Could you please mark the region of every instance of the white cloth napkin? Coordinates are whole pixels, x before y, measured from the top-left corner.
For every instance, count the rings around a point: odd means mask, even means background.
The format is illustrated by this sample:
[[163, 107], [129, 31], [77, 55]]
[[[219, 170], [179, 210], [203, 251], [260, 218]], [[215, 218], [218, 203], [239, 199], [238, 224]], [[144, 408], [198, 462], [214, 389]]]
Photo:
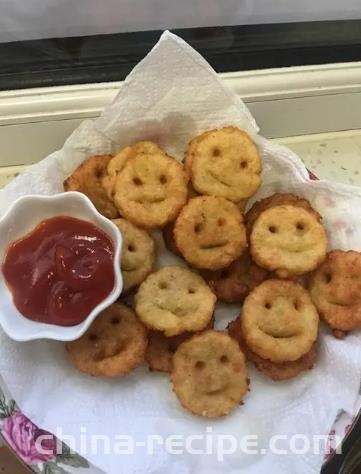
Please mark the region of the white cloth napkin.
[[[299, 448], [292, 435], [305, 435], [313, 443], [312, 436], [327, 435], [339, 410], [353, 413], [358, 393], [361, 369], [361, 334], [358, 332], [338, 341], [322, 328], [319, 359], [315, 369], [291, 381], [274, 383], [250, 367], [251, 389], [244, 403], [224, 419], [210, 420], [193, 416], [182, 408], [171, 390], [168, 376], [141, 368], [124, 378], [111, 380], [88, 377], [75, 370], [67, 359], [63, 344], [49, 341], [18, 343], [11, 341], [0, 329], [0, 372], [12, 394], [25, 414], [41, 427], [58, 434], [61, 426], [63, 435], [73, 435], [77, 441], [76, 448], [80, 450], [80, 438], [85, 436], [89, 444], [91, 435], [109, 435], [111, 443], [117, 435], [130, 435], [138, 445], [134, 447], [134, 455], [97, 452], [86, 449], [87, 459], [109, 474], [150, 473], [164, 474], [197, 473], [298, 474], [319, 473], [323, 459], [323, 452], [275, 454], [269, 451], [269, 441], [273, 435], [288, 435], [288, 441], [277, 441], [276, 445], [279, 450], [292, 443]], [[132, 141], [148, 139], [157, 141], [172, 155], [181, 160], [188, 141], [200, 131], [225, 125], [235, 125], [246, 129], [258, 143], [264, 164], [263, 185], [255, 199], [280, 191], [290, 191], [306, 197], [322, 215], [329, 234], [330, 247], [361, 250], [361, 189], [325, 181], [311, 182], [300, 159], [290, 150], [272, 143], [257, 135], [257, 125], [244, 104], [232, 91], [228, 90], [203, 58], [181, 39], [166, 31], [156, 46], [134, 69], [123, 84], [117, 97], [97, 120], [84, 122], [69, 138], [62, 149], [31, 168], [30, 172], [16, 179], [0, 192], [0, 214], [19, 196], [30, 193], [51, 194], [62, 190], [62, 180], [90, 154], [114, 152]], [[140, 443], [149, 443], [149, 435], [183, 435], [208, 435], [207, 454], [190, 453], [184, 440], [182, 454], [172, 454], [170, 448], [157, 442], [149, 453]], [[235, 449], [229, 435], [241, 442], [248, 435], [257, 435], [258, 447], [250, 446], [258, 454], [246, 454], [244, 447], [222, 457], [216, 443], [231, 451]], [[220, 304], [216, 313], [217, 327], [224, 328], [227, 321], [237, 316], [240, 308]], [[167, 255], [158, 240], [162, 263], [173, 261], [175, 257]], [[194, 449], [202, 449], [205, 439], [191, 442]]]

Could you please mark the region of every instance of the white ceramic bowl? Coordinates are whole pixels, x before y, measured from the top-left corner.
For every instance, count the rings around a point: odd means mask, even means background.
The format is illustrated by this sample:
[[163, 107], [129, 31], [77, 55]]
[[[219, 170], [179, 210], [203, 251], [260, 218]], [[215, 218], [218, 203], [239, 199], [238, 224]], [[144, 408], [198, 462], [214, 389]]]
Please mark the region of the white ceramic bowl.
[[52, 217], [63, 215], [78, 218], [92, 223], [104, 231], [114, 241], [114, 266], [115, 282], [113, 290], [102, 302], [95, 307], [83, 322], [75, 326], [68, 327], [35, 322], [24, 317], [17, 309], [13, 303], [12, 296], [5, 282], [2, 270], [0, 274], [0, 324], [9, 337], [17, 341], [28, 341], [38, 339], [50, 339], [62, 341], [70, 341], [79, 338], [88, 328], [99, 313], [113, 303], [119, 296], [122, 290], [123, 282], [119, 264], [122, 244], [122, 237], [118, 228], [109, 220], [101, 215], [86, 196], [77, 192], [67, 192], [50, 196], [30, 195], [19, 198], [12, 205], [0, 221], [0, 264], [2, 265], [9, 244], [25, 235], [35, 228], [42, 220]]

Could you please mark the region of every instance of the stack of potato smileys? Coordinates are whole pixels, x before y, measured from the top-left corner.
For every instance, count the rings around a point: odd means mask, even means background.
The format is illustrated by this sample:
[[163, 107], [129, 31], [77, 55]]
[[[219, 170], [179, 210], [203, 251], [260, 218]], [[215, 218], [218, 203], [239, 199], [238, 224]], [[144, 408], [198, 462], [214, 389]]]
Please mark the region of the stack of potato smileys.
[[[77, 369], [95, 376], [123, 376], [147, 360], [150, 369], [170, 373], [174, 392], [183, 406], [195, 414], [210, 417], [224, 416], [241, 403], [249, 388], [246, 360], [252, 361], [260, 372], [274, 380], [289, 379], [314, 366], [316, 360], [319, 316], [328, 323], [338, 338], [361, 326], [361, 254], [354, 251], [327, 251], [327, 237], [319, 215], [306, 200], [291, 194], [275, 194], [254, 204], [243, 218], [242, 210], [260, 186], [262, 166], [257, 147], [246, 132], [234, 127], [204, 132], [192, 140], [185, 153], [184, 165], [169, 156], [154, 142], [140, 142], [124, 148], [115, 156], [94, 156], [86, 159], [64, 183], [65, 190], [76, 190], [86, 194], [102, 214], [113, 220], [123, 235], [121, 265], [124, 281], [123, 296], [135, 290], [134, 310], [120, 301], [106, 309], [79, 340], [66, 344], [70, 357]], [[153, 272], [156, 254], [155, 243], [148, 230], [161, 228], [167, 248], [185, 260], [189, 267], [169, 266]], [[229, 324], [226, 331], [212, 330], [216, 300], [243, 305], [240, 317]]]

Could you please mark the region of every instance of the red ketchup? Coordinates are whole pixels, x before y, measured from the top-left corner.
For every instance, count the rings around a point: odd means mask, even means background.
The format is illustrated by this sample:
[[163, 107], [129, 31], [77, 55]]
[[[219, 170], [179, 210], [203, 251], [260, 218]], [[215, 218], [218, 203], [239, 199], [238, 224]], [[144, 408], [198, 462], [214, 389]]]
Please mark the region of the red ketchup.
[[115, 280], [113, 264], [114, 256], [114, 245], [112, 239], [101, 230], [91, 223], [71, 217], [59, 216], [42, 221], [32, 232], [11, 244], [7, 250], [2, 269], [7, 284], [12, 294], [14, 303], [20, 313], [27, 318], [35, 321], [64, 326], [77, 325], [85, 319], [94, 307], [107, 297], [114, 287]]

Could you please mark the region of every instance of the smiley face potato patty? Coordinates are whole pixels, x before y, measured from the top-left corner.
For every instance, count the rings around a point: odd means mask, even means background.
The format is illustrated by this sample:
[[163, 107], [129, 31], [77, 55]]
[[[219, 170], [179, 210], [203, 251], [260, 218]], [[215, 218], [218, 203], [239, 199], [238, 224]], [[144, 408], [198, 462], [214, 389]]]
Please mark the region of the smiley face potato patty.
[[103, 180], [103, 185], [106, 190], [108, 195], [110, 199], [113, 199], [116, 191], [115, 186], [117, 177], [124, 167], [126, 162], [130, 159], [140, 154], [145, 154], [158, 153], [165, 154], [156, 143], [148, 141], [142, 141], [126, 147], [119, 151], [119, 153], [112, 158], [109, 162], [107, 166], [107, 173]]
[[185, 167], [190, 175], [194, 189], [201, 194], [224, 197], [234, 202], [238, 202], [252, 196], [257, 190], [261, 182], [260, 174], [262, 169], [261, 162], [257, 147], [246, 132], [236, 127], [226, 127], [221, 129], [209, 130], [191, 141], [185, 156]]
[[162, 153], [141, 153], [126, 161], [125, 165], [116, 178], [115, 187], [114, 201], [119, 210], [120, 214], [139, 227], [150, 228], [162, 227], [176, 218], [180, 210], [187, 200], [187, 177], [182, 165], [172, 158]]
[[290, 205], [273, 206], [261, 213], [253, 225], [250, 237], [251, 254], [255, 262], [260, 266], [275, 273], [279, 278], [286, 278], [304, 274], [313, 270], [324, 260], [327, 250], [327, 239], [325, 230], [313, 213], [303, 208]]
[[140, 319], [148, 328], [164, 332], [166, 336], [173, 336], [186, 331], [194, 332], [204, 329], [211, 321], [216, 301], [216, 297], [205, 282], [200, 276], [186, 268], [173, 266], [163, 268], [152, 274], [141, 284], [135, 297], [135, 306], [136, 312]]
[[121, 232], [123, 241], [122, 245], [121, 260], [121, 267], [123, 278], [123, 294], [137, 286], [150, 274], [153, 268], [155, 260], [155, 243], [151, 236], [143, 229], [138, 228], [128, 221], [122, 218], [111, 221], [118, 227]]
[[288, 380], [297, 376], [304, 371], [310, 370], [314, 367], [317, 357], [317, 352], [316, 343], [311, 347], [310, 351], [298, 359], [294, 361], [279, 362], [277, 363], [267, 359], [263, 359], [246, 345], [242, 332], [241, 323], [241, 318], [237, 318], [236, 320], [230, 322], [227, 327], [229, 335], [235, 339], [246, 356], [247, 360], [253, 362], [255, 366], [261, 373], [275, 381], [279, 381]]
[[174, 354], [171, 377], [175, 394], [183, 406], [194, 414], [212, 418], [226, 415], [241, 402], [248, 389], [249, 382], [245, 356], [234, 339], [224, 332], [208, 330], [198, 335], [194, 335], [179, 346]]
[[113, 155], [98, 155], [96, 156], [92, 156], [83, 161], [75, 171], [64, 181], [63, 186], [65, 191], [77, 191], [86, 195], [92, 202], [99, 212], [108, 218], [116, 218], [119, 214], [119, 213], [111, 198], [107, 194], [106, 190], [103, 186], [103, 180], [106, 174], [107, 167]]
[[257, 266], [252, 260], [247, 250], [245, 250], [239, 259], [233, 262], [230, 266], [223, 270], [213, 271], [206, 270], [201, 273], [216, 295], [218, 300], [230, 303], [243, 303], [245, 298], [253, 288], [257, 286], [265, 280], [268, 275], [267, 271]]
[[244, 301], [241, 320], [242, 334], [247, 345], [250, 349], [264, 359], [268, 359], [274, 362], [296, 361], [310, 351], [317, 338], [319, 318], [317, 311], [307, 291], [300, 285], [291, 281], [273, 279], [265, 281], [251, 292]]
[[66, 348], [73, 363], [79, 370], [90, 375], [97, 376], [105, 376], [109, 377], [124, 376], [144, 362], [147, 345], [147, 332], [145, 328], [138, 319], [133, 311], [122, 303], [115, 303], [109, 307], [100, 314], [81, 338], [66, 344]]
[[215, 270], [227, 267], [242, 254], [246, 246], [246, 235], [241, 212], [235, 204], [223, 198], [210, 196], [201, 196], [189, 200], [180, 213], [175, 223], [174, 234], [176, 246], [188, 263], [197, 268]]
[[311, 297], [319, 312], [322, 319], [329, 324], [332, 329], [344, 331], [351, 331], [361, 327], [361, 253], [354, 251], [346, 251], [336, 250], [328, 253], [326, 259], [323, 263], [311, 276], [309, 283], [309, 289]]
[[245, 215], [245, 222], [248, 238], [250, 235], [254, 224], [258, 218], [264, 211], [268, 209], [276, 206], [287, 205], [295, 207], [303, 208], [313, 214], [315, 218], [318, 222], [321, 222], [321, 217], [319, 213], [314, 209], [312, 207], [309, 201], [296, 195], [289, 193], [277, 193], [255, 202]]

